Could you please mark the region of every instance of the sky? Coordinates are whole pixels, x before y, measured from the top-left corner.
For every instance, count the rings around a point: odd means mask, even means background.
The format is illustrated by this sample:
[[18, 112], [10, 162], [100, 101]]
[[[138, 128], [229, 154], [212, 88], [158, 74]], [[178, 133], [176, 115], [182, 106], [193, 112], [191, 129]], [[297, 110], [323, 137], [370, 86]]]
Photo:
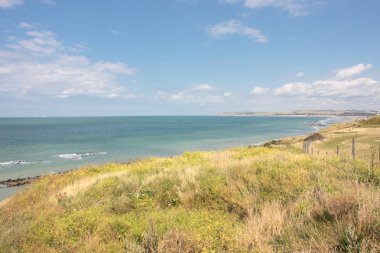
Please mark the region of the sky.
[[380, 110], [380, 1], [375, 0], [139, 0], [0, 0], [0, 117], [47, 116], [185, 115], [215, 115], [221, 112], [253, 111], [258, 112], [303, 110], [308, 109], [347, 109]]

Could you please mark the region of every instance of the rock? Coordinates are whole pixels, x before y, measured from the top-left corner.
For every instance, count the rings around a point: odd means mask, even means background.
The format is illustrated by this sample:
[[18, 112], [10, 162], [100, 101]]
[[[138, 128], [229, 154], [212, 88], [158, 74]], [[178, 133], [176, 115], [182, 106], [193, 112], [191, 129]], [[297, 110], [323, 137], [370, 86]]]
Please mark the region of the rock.
[[280, 140], [272, 140], [268, 142], [267, 142], [262, 146], [267, 147], [271, 148], [270, 147], [282, 144], [282, 141]]
[[325, 138], [319, 133], [315, 133], [305, 138], [304, 141], [313, 141], [322, 140]]
[[1, 181], [0, 180], [0, 184], [2, 188], [7, 187], [12, 187], [19, 186], [32, 183], [33, 182], [41, 177], [42, 176], [37, 176], [35, 177], [18, 178], [16, 179], [9, 179]]

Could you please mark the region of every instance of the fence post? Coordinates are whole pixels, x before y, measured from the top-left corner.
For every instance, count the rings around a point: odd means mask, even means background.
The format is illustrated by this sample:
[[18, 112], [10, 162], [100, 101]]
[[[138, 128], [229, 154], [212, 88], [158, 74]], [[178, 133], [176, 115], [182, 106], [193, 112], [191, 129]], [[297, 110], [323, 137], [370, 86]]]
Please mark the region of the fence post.
[[373, 173], [374, 166], [375, 156], [375, 152], [376, 150], [374, 146], [371, 146], [371, 172]]
[[339, 155], [339, 145], [337, 145], [336, 149], [336, 153], [338, 157]]
[[352, 141], [352, 158], [355, 159], [355, 150], [356, 152], [355, 143], [355, 138], [353, 138]]
[[304, 141], [303, 145], [303, 149], [304, 153], [307, 153], [308, 154], [310, 150], [310, 146], [311, 142], [309, 139], [308, 141]]

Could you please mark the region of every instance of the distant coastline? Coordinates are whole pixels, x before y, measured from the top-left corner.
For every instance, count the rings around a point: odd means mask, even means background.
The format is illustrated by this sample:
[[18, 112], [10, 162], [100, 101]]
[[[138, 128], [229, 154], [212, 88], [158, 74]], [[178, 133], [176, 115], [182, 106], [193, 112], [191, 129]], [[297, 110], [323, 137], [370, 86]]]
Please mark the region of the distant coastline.
[[248, 112], [250, 111], [244, 112], [223, 112], [218, 115], [223, 116], [300, 116], [304, 117], [311, 116], [321, 117], [342, 116], [352, 116], [365, 117], [369, 117], [380, 114], [380, 111], [370, 110], [296, 110], [298, 111], [286, 112]]

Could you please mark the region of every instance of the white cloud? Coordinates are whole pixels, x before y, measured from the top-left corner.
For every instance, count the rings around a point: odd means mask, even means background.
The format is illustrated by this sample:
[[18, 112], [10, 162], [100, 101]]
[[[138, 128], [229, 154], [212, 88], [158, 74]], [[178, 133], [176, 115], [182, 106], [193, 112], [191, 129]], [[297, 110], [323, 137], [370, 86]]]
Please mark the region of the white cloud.
[[123, 63], [119, 62], [108, 62], [100, 61], [95, 63], [94, 64], [94, 68], [98, 71], [103, 72], [107, 72], [120, 74], [124, 74], [131, 75], [135, 74], [136, 70], [127, 66]]
[[202, 91], [213, 91], [218, 89], [218, 88], [208, 84], [197, 84], [192, 86], [195, 86], [192, 88], [193, 90]]
[[189, 98], [188, 94], [187, 97], [183, 92], [180, 92], [170, 95], [170, 99], [175, 101], [178, 100], [183, 100]]
[[212, 103], [218, 103], [222, 101], [224, 97], [228, 97], [230, 93], [222, 93], [218, 92], [218, 88], [209, 84], [192, 84], [191, 88], [173, 92], [173, 93], [164, 92], [162, 91], [158, 92], [159, 97], [171, 101], [177, 101], [189, 103], [205, 104]]
[[171, 102], [179, 102], [184, 103], [197, 104], [201, 105], [223, 103], [227, 99], [232, 97], [233, 94], [230, 92], [226, 92], [220, 91], [220, 89], [214, 86], [207, 84], [202, 84], [198, 85], [193, 85], [188, 89], [179, 90], [171, 92], [162, 91], [158, 91], [156, 98], [165, 100]]
[[22, 0], [0, 0], [0, 8], [6, 9], [11, 8], [15, 6], [21, 5], [25, 2]]
[[366, 77], [352, 79], [353, 76], [361, 73], [373, 66], [370, 64], [359, 64], [352, 67], [339, 70], [334, 79], [318, 80], [311, 83], [304, 83], [300, 82], [296, 83], [288, 83], [274, 90], [274, 95], [285, 96], [300, 96], [308, 98], [320, 98], [343, 99], [371, 97], [373, 98], [380, 94], [380, 83], [372, 78]]
[[24, 22], [20, 22], [19, 24], [19, 28], [26, 29], [33, 29], [36, 28], [32, 25], [28, 23]]
[[289, 83], [275, 89], [274, 92], [275, 95], [280, 95], [291, 96], [304, 94], [305, 95], [310, 89], [310, 85], [303, 83]]
[[21, 54], [17, 53], [19, 52], [14, 52], [7, 50], [1, 50], [0, 48], [0, 64], [4, 62], [6, 62], [11, 59], [17, 59], [22, 58]]
[[186, 103], [201, 104], [201, 105], [208, 104], [222, 103], [224, 101], [224, 97], [223, 94], [201, 94], [191, 93], [180, 91], [182, 92], [177, 92], [172, 94], [168, 97], [170, 101], [177, 101]]
[[39, 97], [43, 96], [64, 98], [73, 96], [84, 95], [104, 97], [110, 98], [117, 97], [131, 97], [124, 86], [119, 83], [119, 77], [124, 76], [131, 76], [137, 71], [121, 62], [99, 61], [93, 61], [84, 56], [76, 54], [69, 54], [69, 47], [66, 47], [63, 42], [58, 40], [53, 32], [33, 29], [25, 23], [20, 23], [20, 27], [28, 29], [24, 38], [12, 40], [12, 44], [4, 46], [4, 50], [0, 50], [0, 55], [3, 56], [0, 60], [0, 90], [3, 94], [6, 93], [19, 97]]
[[336, 78], [339, 79], [343, 79], [350, 78], [354, 76], [362, 73], [371, 68], [373, 66], [370, 64], [357, 64], [357, 65], [347, 68], [341, 69], [336, 72]]
[[303, 77], [305, 74], [302, 72], [300, 72], [296, 74], [296, 77]]
[[8, 74], [12, 72], [11, 68], [7, 67], [4, 67], [0, 66], [0, 74]]
[[270, 7], [280, 9], [286, 11], [292, 15], [295, 16], [300, 16], [307, 15], [307, 5], [313, 3], [313, 1], [309, 0], [221, 0], [221, 2], [229, 4], [243, 3], [244, 6], [248, 8], [254, 9], [258, 9]]
[[376, 94], [380, 94], [380, 83], [374, 79], [368, 78], [359, 78], [352, 80], [323, 80], [315, 81], [312, 85], [312, 92], [311, 96], [331, 97], [344, 98], [366, 97], [370, 97]]
[[259, 29], [245, 25], [236, 20], [227, 20], [229, 21], [224, 21], [217, 24], [212, 27], [209, 31], [209, 32], [212, 37], [219, 38], [225, 35], [234, 34], [236, 34], [250, 37], [251, 38], [260, 43], [264, 43], [269, 42], [267, 38]]
[[251, 91], [251, 95], [262, 95], [268, 92], [268, 90], [269, 89], [265, 88], [259, 86], [257, 86]]
[[162, 99], [167, 98], [168, 94], [166, 91], [158, 91], [157, 94], [156, 98]]
[[299, 16], [307, 14], [305, 8], [303, 4], [304, 1], [296, 0], [246, 0], [244, 4], [246, 7], [253, 8], [259, 8], [272, 7], [281, 9], [286, 11], [295, 16]]
[[[335, 76], [329, 78], [317, 80], [310, 82], [297, 82], [287, 83], [274, 89], [267, 89], [264, 96], [256, 96], [254, 100], [250, 100], [257, 106], [265, 106], [267, 108], [271, 107], [275, 110], [281, 110], [286, 111], [298, 109], [359, 109], [378, 110], [380, 98], [380, 82], [374, 78], [368, 77], [353, 77], [356, 75], [364, 72], [364, 70], [370, 68], [371, 64], [359, 64], [355, 66], [335, 71], [336, 75], [339, 71], [343, 70], [340, 75], [341, 80]], [[251, 91], [252, 96], [260, 92], [265, 88], [260, 87], [256, 88]]]
[[28, 35], [28, 38], [19, 40], [8, 47], [12, 48], [21, 51], [21, 50], [25, 52], [43, 55], [51, 55], [60, 51], [64, 49], [62, 42], [58, 41], [55, 34], [50, 31], [29, 30], [25, 33]]

